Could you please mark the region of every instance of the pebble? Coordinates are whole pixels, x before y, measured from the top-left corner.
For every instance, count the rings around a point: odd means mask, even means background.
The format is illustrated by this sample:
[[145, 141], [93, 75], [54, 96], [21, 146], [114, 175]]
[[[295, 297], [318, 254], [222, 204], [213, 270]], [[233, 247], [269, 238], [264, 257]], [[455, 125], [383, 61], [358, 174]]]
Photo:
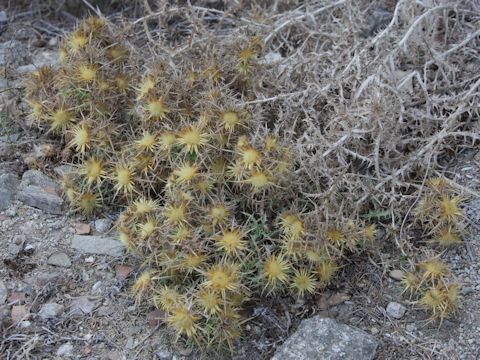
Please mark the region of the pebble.
[[89, 224], [83, 223], [77, 223], [74, 225], [75, 229], [75, 233], [79, 235], [86, 235], [90, 234], [91, 230], [91, 228]]
[[74, 235], [71, 245], [74, 249], [87, 253], [93, 254], [97, 254], [115, 256], [122, 256], [124, 251], [124, 246], [121, 242], [109, 237], [91, 236], [86, 236]]
[[54, 318], [62, 314], [64, 310], [64, 306], [60, 304], [56, 303], [47, 303], [49, 304], [44, 304], [41, 308], [38, 314], [42, 319], [45, 319]]
[[50, 265], [68, 268], [72, 265], [71, 261], [67, 254], [66, 254], [62, 252], [52, 254], [48, 259], [47, 262]]
[[95, 226], [95, 230], [99, 233], [105, 233], [109, 231], [112, 226], [112, 222], [111, 220], [107, 218], [102, 218], [104, 219], [99, 219], [95, 221], [94, 226]]
[[158, 349], [155, 352], [156, 358], [159, 359], [165, 360], [170, 359], [172, 359], [172, 354], [165, 345], [160, 345]]
[[404, 276], [404, 272], [401, 270], [396, 269], [391, 271], [390, 271], [389, 275], [393, 280], [400, 281], [402, 280]]
[[57, 349], [56, 355], [60, 357], [71, 356], [74, 348], [72, 344], [68, 343], [66, 343], [62, 345]]
[[95, 302], [91, 301], [88, 297], [84, 296], [74, 299], [71, 305], [72, 312], [76, 313], [78, 315], [84, 314], [88, 314], [92, 313], [96, 305]]
[[391, 317], [392, 317], [396, 319], [400, 319], [404, 316], [406, 311], [406, 307], [399, 303], [395, 302], [391, 302], [387, 305], [386, 310], [387, 314]]
[[8, 295], [8, 290], [6, 287], [5, 283], [1, 280], [0, 281], [0, 305], [4, 304], [7, 299]]

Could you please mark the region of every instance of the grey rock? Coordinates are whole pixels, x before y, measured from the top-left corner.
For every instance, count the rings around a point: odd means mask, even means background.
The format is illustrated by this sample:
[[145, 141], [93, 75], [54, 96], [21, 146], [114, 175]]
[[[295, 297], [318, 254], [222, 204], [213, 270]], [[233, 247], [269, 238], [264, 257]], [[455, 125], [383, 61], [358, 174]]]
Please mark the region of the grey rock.
[[168, 349], [165, 345], [160, 345], [156, 351], [155, 350], [155, 354], [157, 359], [168, 360], [172, 359], [173, 355]]
[[99, 308], [96, 313], [99, 316], [108, 316], [114, 313], [114, 309], [110, 306], [103, 306]]
[[393, 280], [400, 281], [402, 280], [404, 276], [404, 272], [401, 270], [396, 269], [389, 272], [390, 279], [391, 277]]
[[69, 343], [66, 343], [62, 345], [57, 349], [56, 355], [60, 357], [71, 357], [74, 349], [73, 345]]
[[37, 170], [28, 170], [23, 174], [21, 183], [18, 188], [23, 189], [31, 185], [40, 187], [44, 189], [54, 189], [57, 193], [60, 189], [60, 185], [56, 181], [52, 179], [48, 176]]
[[20, 138], [21, 134], [19, 133], [15, 133], [7, 135], [1, 136], [0, 137], [0, 142], [13, 143], [17, 141]]
[[0, 176], [0, 211], [5, 209], [10, 206], [14, 199], [17, 188], [18, 182], [18, 178], [15, 174], [7, 173]]
[[63, 177], [69, 174], [75, 174], [77, 170], [77, 168], [71, 165], [68, 165], [64, 164], [66, 165], [61, 165], [54, 168], [54, 172], [60, 177]]
[[8, 23], [8, 19], [7, 14], [5, 11], [0, 11], [0, 25], [4, 25]]
[[124, 245], [119, 241], [109, 237], [93, 236], [75, 235], [72, 241], [71, 246], [75, 249], [87, 253], [91, 254], [95, 254], [115, 256], [122, 256], [124, 249]]
[[0, 281], [0, 305], [4, 304], [7, 299], [8, 295], [8, 290], [6, 287], [5, 283], [1, 280]]
[[289, 338], [285, 342], [276, 352], [271, 360], [335, 360], [339, 359], [350, 360], [372, 360], [375, 356], [377, 345], [375, 338], [361, 330], [347, 325], [341, 324], [333, 319], [316, 316], [309, 319], [303, 320], [295, 333]]
[[24, 65], [17, 67], [16, 72], [19, 74], [25, 74], [33, 72], [36, 70], [36, 66], [33, 64], [27, 64], [29, 65]]
[[94, 226], [95, 226], [95, 230], [99, 233], [104, 233], [108, 232], [111, 228], [112, 226], [112, 222], [111, 220], [107, 218], [102, 218], [104, 219], [99, 219], [95, 221]]
[[49, 303], [43, 305], [38, 313], [39, 316], [43, 319], [47, 319], [54, 318], [62, 314], [64, 310], [64, 306], [60, 304], [56, 303]]
[[58, 53], [55, 51], [42, 51], [34, 58], [33, 63], [37, 68], [40, 67], [49, 65], [54, 67], [58, 65], [59, 63]]
[[8, 23], [8, 17], [6, 12], [4, 11], [0, 11], [0, 34], [4, 32], [6, 30]]
[[17, 255], [23, 250], [26, 239], [25, 235], [16, 235], [8, 246], [7, 250], [10, 254], [15, 255]]
[[58, 252], [53, 254], [48, 258], [47, 263], [48, 264], [56, 266], [63, 267], [67, 268], [71, 266], [71, 261], [67, 254], [66, 254], [62, 252]]
[[96, 306], [95, 302], [90, 300], [87, 296], [81, 296], [83, 297], [79, 297], [72, 301], [71, 306], [71, 311], [75, 314], [79, 315], [92, 313]]
[[406, 311], [406, 307], [399, 303], [395, 302], [391, 302], [387, 305], [386, 310], [387, 314], [391, 317], [392, 317], [396, 319], [400, 319], [404, 316]]
[[63, 214], [62, 205], [63, 207], [63, 199], [54, 193], [47, 192], [46, 190], [38, 186], [29, 185], [17, 193], [17, 199], [25, 204], [42, 210], [48, 213], [53, 214], [59, 215]]

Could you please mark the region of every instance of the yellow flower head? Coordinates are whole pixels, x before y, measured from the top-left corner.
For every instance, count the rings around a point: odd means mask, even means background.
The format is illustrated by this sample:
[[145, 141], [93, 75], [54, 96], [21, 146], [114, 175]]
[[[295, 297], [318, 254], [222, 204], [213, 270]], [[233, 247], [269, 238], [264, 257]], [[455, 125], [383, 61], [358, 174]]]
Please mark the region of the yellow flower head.
[[146, 110], [149, 119], [158, 120], [156, 119], [161, 119], [165, 118], [168, 113], [170, 113], [170, 109], [168, 108], [164, 102], [163, 98], [159, 98], [157, 99], [150, 99], [147, 103]]
[[304, 269], [299, 270], [295, 270], [292, 278], [290, 287], [296, 292], [299, 297], [303, 296], [307, 292], [312, 294], [316, 291], [317, 283], [314, 277], [308, 270]]
[[180, 131], [177, 137], [177, 143], [181, 145], [186, 153], [198, 153], [200, 147], [204, 146], [207, 142], [208, 138], [207, 134], [203, 132], [198, 126], [192, 125]]
[[273, 185], [273, 183], [270, 176], [268, 175], [263, 171], [253, 171], [250, 175], [246, 177], [245, 182], [251, 186], [253, 191], [254, 192], [258, 192], [262, 190], [266, 189], [272, 185]]
[[279, 256], [272, 255], [264, 262], [263, 269], [263, 274], [266, 279], [268, 284], [272, 287], [276, 287], [278, 282], [282, 283], [286, 283], [289, 279], [288, 273], [290, 269], [290, 265], [281, 255]]
[[98, 183], [102, 180], [105, 174], [103, 161], [95, 157], [93, 157], [85, 161], [81, 169], [81, 173], [86, 177], [87, 184]]
[[243, 239], [243, 234], [238, 228], [233, 228], [229, 230], [223, 230], [221, 235], [217, 236], [215, 240], [218, 247], [228, 255], [237, 255], [239, 251], [245, 249], [245, 242]]
[[72, 130], [73, 138], [69, 144], [70, 147], [75, 147], [75, 150], [80, 153], [85, 153], [86, 149], [90, 148], [91, 138], [91, 131], [85, 122], [83, 122], [78, 125], [74, 126]]
[[189, 337], [195, 336], [198, 326], [197, 322], [199, 319], [199, 317], [193, 313], [190, 309], [183, 305], [182, 306], [178, 306], [173, 309], [167, 319], [169, 325], [173, 327], [176, 331], [178, 336], [185, 334]]
[[155, 135], [154, 135], [149, 132], [145, 132], [141, 138], [137, 140], [136, 141], [137, 148], [142, 151], [154, 151], [156, 147], [156, 139]]
[[115, 188], [117, 192], [123, 191], [124, 194], [132, 193], [134, 189], [134, 172], [127, 166], [121, 165], [117, 165], [115, 172]]
[[78, 77], [81, 81], [89, 83], [93, 81], [95, 79], [96, 75], [96, 67], [92, 64], [81, 64], [78, 69]]
[[187, 163], [182, 163], [180, 167], [174, 170], [173, 173], [176, 177], [178, 183], [188, 183], [192, 181], [196, 176], [198, 173], [198, 167], [191, 165]]
[[51, 126], [51, 130], [56, 131], [65, 129], [73, 120], [73, 114], [69, 111], [63, 108], [59, 108], [53, 112], [50, 118]]
[[215, 264], [207, 271], [206, 276], [206, 280], [204, 283], [206, 287], [215, 290], [220, 291], [223, 295], [227, 291], [237, 291], [239, 287], [238, 278], [238, 267], [233, 264]]
[[134, 201], [133, 206], [135, 215], [143, 215], [154, 212], [154, 211], [158, 210], [159, 206], [157, 201], [155, 200], [150, 199], [142, 197]]
[[212, 315], [219, 312], [222, 301], [218, 293], [213, 290], [208, 288], [204, 288], [199, 291], [196, 295], [197, 302], [203, 309], [206, 314]]
[[221, 123], [225, 130], [229, 132], [233, 132], [237, 126], [241, 125], [242, 122], [239, 117], [237, 113], [233, 111], [229, 111], [227, 112], [221, 113], [220, 118]]

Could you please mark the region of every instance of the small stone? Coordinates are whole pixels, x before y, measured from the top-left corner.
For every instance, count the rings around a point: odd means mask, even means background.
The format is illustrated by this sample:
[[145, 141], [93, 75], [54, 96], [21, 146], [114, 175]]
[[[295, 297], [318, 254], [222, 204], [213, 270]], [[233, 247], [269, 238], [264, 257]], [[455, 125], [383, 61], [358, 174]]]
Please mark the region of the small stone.
[[163, 323], [165, 320], [165, 312], [161, 310], [156, 310], [149, 312], [146, 317], [148, 322], [150, 326], [156, 326]]
[[112, 226], [112, 222], [111, 220], [107, 218], [102, 218], [104, 219], [99, 219], [95, 221], [94, 226], [95, 226], [95, 230], [99, 233], [105, 233], [109, 231]]
[[64, 306], [60, 304], [56, 303], [47, 303], [49, 304], [44, 304], [41, 308], [38, 314], [42, 319], [45, 319], [54, 318], [62, 314], [64, 310]]
[[128, 276], [133, 270], [133, 268], [125, 265], [118, 264], [116, 265], [115, 266], [116, 278], [121, 280], [125, 280]]
[[276, 351], [272, 360], [309, 360], [318, 359], [369, 360], [373, 360], [376, 353], [377, 343], [374, 337], [361, 330], [338, 322], [332, 319], [316, 316], [312, 318], [303, 320], [300, 324], [296, 332], [289, 337]]
[[50, 50], [46, 50], [41, 52], [34, 57], [33, 63], [35, 67], [39, 68], [46, 65], [56, 67], [59, 63], [58, 52]]
[[401, 270], [396, 269], [389, 272], [390, 279], [391, 277], [393, 280], [400, 281], [402, 280], [404, 276], [404, 272]]
[[95, 254], [107, 255], [114, 256], [123, 256], [124, 246], [121, 242], [109, 237], [91, 236], [85, 236], [75, 235], [72, 241], [71, 247], [75, 249], [86, 253]]
[[66, 254], [62, 252], [52, 254], [48, 259], [47, 262], [50, 265], [68, 268], [71, 266], [71, 261], [67, 254]]
[[120, 360], [121, 358], [121, 356], [119, 352], [117, 351], [109, 351], [106, 355], [106, 359], [111, 360]]
[[475, 290], [471, 287], [463, 287], [461, 290], [461, 294], [464, 296], [468, 295], [474, 292]]
[[35, 71], [36, 70], [36, 66], [33, 64], [29, 64], [27, 65], [23, 65], [16, 68], [16, 72], [19, 74], [27, 74]]
[[0, 175], [0, 211], [7, 209], [11, 205], [14, 198], [17, 190], [18, 178], [15, 174], [8, 173]]
[[99, 308], [98, 309], [96, 312], [97, 315], [100, 316], [107, 316], [111, 315], [114, 311], [111, 306], [103, 306]]
[[371, 327], [373, 328], [370, 328], [370, 331], [372, 335], [377, 335], [379, 333], [379, 329], [375, 327]]
[[74, 349], [73, 345], [69, 343], [66, 343], [62, 345], [57, 349], [56, 355], [60, 357], [71, 357]]
[[79, 315], [84, 314], [88, 314], [92, 313], [96, 306], [95, 302], [91, 301], [88, 297], [84, 296], [82, 296], [72, 301], [71, 308], [74, 313]]
[[27, 244], [24, 248], [23, 250], [24, 254], [28, 255], [32, 255], [34, 253], [35, 249], [35, 247], [31, 244]]
[[92, 256], [88, 256], [90, 257], [86, 257], [84, 261], [85, 263], [89, 264], [93, 264], [95, 262], [95, 258]]
[[58, 43], [58, 39], [57, 37], [53, 37], [49, 39], [48, 44], [51, 47], [55, 47]]
[[26, 305], [14, 305], [13, 307], [12, 305], [11, 315], [13, 322], [17, 324], [21, 321], [27, 319], [30, 315]]
[[99, 281], [95, 283], [92, 287], [92, 293], [94, 294], [103, 292], [102, 291], [102, 283], [103, 285], [102, 281]]
[[8, 304], [12, 304], [12, 305], [24, 303], [26, 302], [26, 296], [24, 292], [13, 292], [9, 297], [7, 301]]
[[0, 281], [0, 305], [4, 304], [7, 299], [8, 295], [8, 290], [6, 287], [5, 283], [1, 280]]
[[77, 169], [74, 166], [65, 164], [66, 165], [61, 165], [54, 168], [53, 170], [59, 177], [63, 177], [69, 174], [73, 174], [75, 173]]
[[406, 326], [406, 330], [411, 333], [415, 332], [416, 330], [416, 325], [412, 323], [411, 324], [407, 324]]
[[7, 24], [8, 23], [8, 19], [7, 14], [5, 11], [0, 11], [0, 26], [3, 26]]
[[396, 319], [400, 319], [404, 316], [406, 311], [406, 307], [399, 303], [395, 302], [390, 302], [387, 306], [386, 311], [388, 315], [388, 316], [392, 317]]
[[168, 360], [172, 359], [172, 354], [165, 345], [160, 345], [158, 349], [155, 352], [155, 354], [157, 359]]
[[90, 234], [91, 230], [91, 228], [89, 224], [83, 223], [77, 223], [74, 225], [75, 229], [75, 233], [78, 235], [86, 235]]
[[26, 187], [17, 194], [17, 199], [25, 204], [52, 214], [61, 215], [64, 213], [62, 209], [63, 203], [63, 199], [56, 194], [54, 194], [38, 186], [31, 185]]
[[32, 323], [31, 322], [27, 320], [23, 320], [22, 322], [21, 320], [19, 324], [18, 324], [21, 328], [26, 329], [24, 328], [28, 328], [30, 327]]

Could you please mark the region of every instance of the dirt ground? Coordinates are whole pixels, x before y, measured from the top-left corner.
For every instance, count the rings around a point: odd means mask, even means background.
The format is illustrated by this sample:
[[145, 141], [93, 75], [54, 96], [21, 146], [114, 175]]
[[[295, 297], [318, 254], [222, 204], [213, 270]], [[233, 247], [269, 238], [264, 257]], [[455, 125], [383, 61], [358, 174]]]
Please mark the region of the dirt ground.
[[[81, 224], [88, 224], [95, 234], [95, 218], [85, 218], [70, 214], [52, 215], [16, 202], [0, 213], [0, 279], [6, 286], [8, 298], [5, 304], [0, 304], [0, 353], [4, 359], [54, 359], [59, 358], [94, 359], [196, 359], [201, 357], [191, 344], [175, 343], [172, 334], [156, 319], [154, 309], [136, 303], [127, 293], [141, 262], [133, 254], [118, 258], [79, 253], [71, 247], [71, 240]], [[391, 246], [385, 246], [374, 255], [364, 255], [352, 260], [351, 266], [344, 268], [336, 282], [321, 296], [303, 301], [286, 298], [273, 304], [266, 299], [247, 311], [251, 319], [247, 324], [243, 339], [237, 346], [234, 355], [207, 355], [208, 358], [254, 359], [269, 358], [275, 350], [296, 327], [301, 319], [319, 313], [371, 333], [379, 342], [376, 359], [449, 359], [475, 360], [480, 356], [480, 201], [471, 199], [465, 209], [470, 225], [462, 245], [441, 255], [451, 267], [454, 276], [462, 286], [463, 302], [457, 314], [441, 324], [428, 321], [428, 314], [419, 309], [404, 296], [398, 282], [389, 277], [390, 270], [404, 268], [399, 251]], [[10, 70], [32, 63], [39, 54], [55, 50], [58, 36], [73, 23], [66, 18], [63, 29], [59, 24], [52, 27], [24, 15], [13, 19], [0, 37], [0, 42], [17, 41], [6, 68], [9, 86], [0, 93], [2, 108], [18, 106], [18, 80], [10, 77]], [[0, 172], [12, 172], [21, 176], [27, 168], [23, 154], [33, 151], [39, 140], [23, 124], [2, 116], [0, 134], [20, 134], [6, 153], [0, 154]], [[480, 155], [473, 152], [465, 155], [449, 166], [457, 182], [472, 190], [479, 191]], [[400, 319], [390, 318], [384, 309], [391, 301], [405, 304], [407, 313]], [[44, 304], [59, 304], [64, 309], [55, 316], [44, 318], [39, 313]], [[49, 256], [62, 252], [71, 261], [69, 266], [48, 265]], [[43, 172], [53, 176], [52, 168], [47, 165], [42, 168]], [[21, 242], [22, 250], [14, 250]]]

